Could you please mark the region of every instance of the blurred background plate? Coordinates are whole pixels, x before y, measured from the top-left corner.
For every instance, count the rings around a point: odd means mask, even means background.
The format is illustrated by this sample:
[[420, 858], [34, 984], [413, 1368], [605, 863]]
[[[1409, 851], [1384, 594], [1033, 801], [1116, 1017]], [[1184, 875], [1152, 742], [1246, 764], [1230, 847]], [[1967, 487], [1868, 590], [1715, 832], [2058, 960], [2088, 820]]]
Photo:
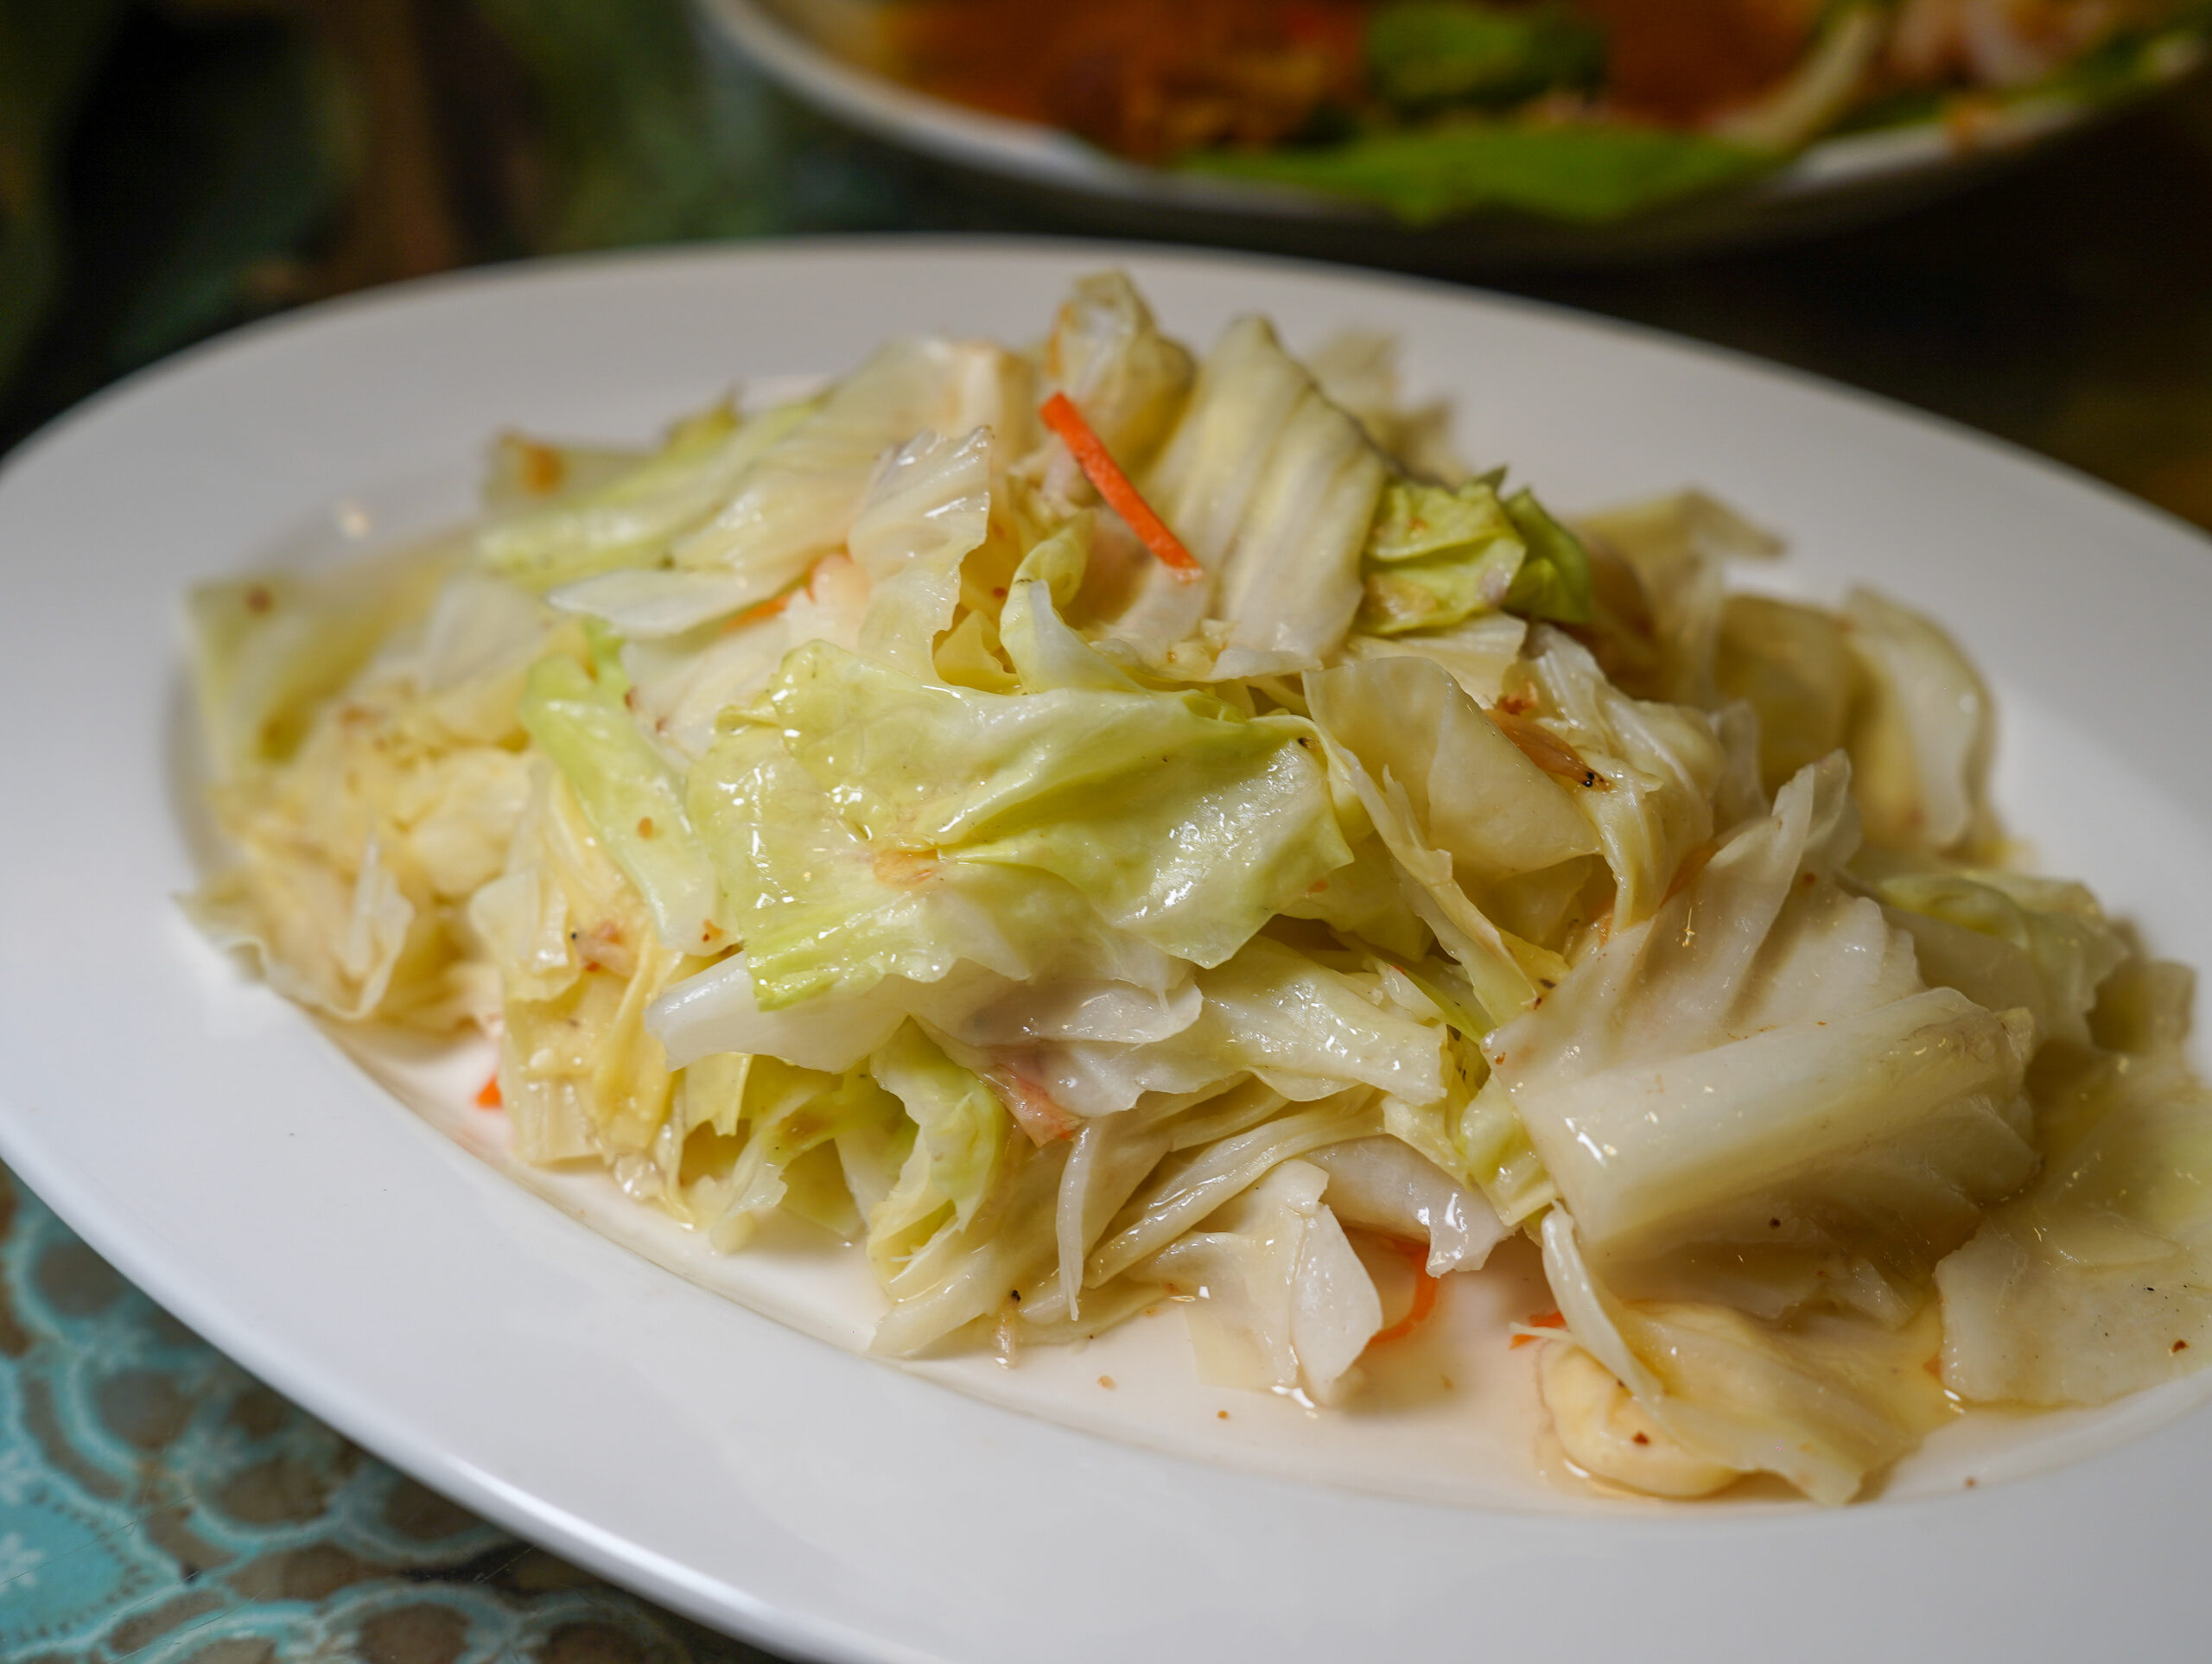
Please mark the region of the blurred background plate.
[[1014, 197], [1089, 230], [1236, 245], [1421, 270], [1484, 264], [1572, 264], [1631, 261], [1820, 233], [1868, 222], [1930, 201], [2190, 73], [2203, 60], [2202, 45], [2183, 43], [2153, 60], [2136, 91], [2095, 102], [2072, 96], [2031, 96], [1977, 110], [1971, 121], [1940, 117], [1821, 138], [1773, 174], [1602, 224], [1578, 224], [1491, 212], [1415, 227], [1377, 208], [1296, 188], [1131, 162], [1063, 130], [999, 115], [931, 95], [866, 67], [882, 52], [877, 19], [895, 0], [695, 0], [711, 26], [788, 92], [854, 130], [996, 183]]

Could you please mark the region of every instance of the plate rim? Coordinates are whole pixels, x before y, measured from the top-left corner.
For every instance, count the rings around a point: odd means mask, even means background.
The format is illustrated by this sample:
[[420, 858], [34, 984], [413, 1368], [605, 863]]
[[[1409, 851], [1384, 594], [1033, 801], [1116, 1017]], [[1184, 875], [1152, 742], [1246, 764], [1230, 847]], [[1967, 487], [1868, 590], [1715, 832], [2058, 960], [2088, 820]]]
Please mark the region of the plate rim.
[[1684, 359], [1713, 360], [1912, 425], [2064, 481], [2191, 540], [2212, 545], [2212, 530], [2058, 456], [1907, 400], [1745, 348], [1614, 314], [1451, 276], [1275, 250], [1213, 247], [1125, 235], [893, 230], [829, 232], [563, 252], [467, 266], [349, 291], [243, 322], [124, 373], [39, 423], [0, 456], [0, 486], [48, 445], [148, 386], [262, 341], [346, 317], [512, 282], [537, 283], [634, 267], [712, 266], [729, 261], [801, 256], [874, 256], [887, 251], [933, 255], [1052, 255], [1087, 250], [1106, 264], [1128, 261], [1205, 268], [1230, 265], [1395, 289], [1610, 334]]

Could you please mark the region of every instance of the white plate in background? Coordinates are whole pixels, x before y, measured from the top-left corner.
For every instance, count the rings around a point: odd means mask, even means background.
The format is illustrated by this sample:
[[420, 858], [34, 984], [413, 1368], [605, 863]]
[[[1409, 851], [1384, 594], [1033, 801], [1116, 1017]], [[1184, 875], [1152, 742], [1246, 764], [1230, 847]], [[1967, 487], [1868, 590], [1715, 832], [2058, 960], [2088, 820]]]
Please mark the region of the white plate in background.
[[995, 114], [932, 95], [868, 67], [870, 13], [898, 0], [695, 0], [710, 27], [796, 97], [859, 131], [968, 172], [1013, 183], [1092, 230], [1270, 248], [1363, 262], [1427, 268], [1472, 262], [1562, 264], [1630, 260], [1834, 229], [1898, 213], [1948, 192], [2043, 143], [2082, 127], [2193, 70], [2205, 56], [2201, 44], [2178, 43], [2137, 91], [2094, 104], [2064, 96], [2031, 96], [1987, 111], [1971, 124], [1932, 119], [1822, 137], [1770, 174], [1618, 219], [1585, 225], [1499, 213], [1476, 213], [1421, 228], [1401, 225], [1379, 207], [1301, 189], [1143, 164], [1111, 154], [1063, 130]]

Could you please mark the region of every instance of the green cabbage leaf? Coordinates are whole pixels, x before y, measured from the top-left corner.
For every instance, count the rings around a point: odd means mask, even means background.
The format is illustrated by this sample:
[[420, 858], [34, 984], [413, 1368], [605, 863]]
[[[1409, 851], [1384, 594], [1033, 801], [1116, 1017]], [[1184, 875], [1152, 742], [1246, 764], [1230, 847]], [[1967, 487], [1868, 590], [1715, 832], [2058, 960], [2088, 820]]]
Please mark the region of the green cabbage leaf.
[[710, 953], [729, 944], [729, 933], [721, 918], [716, 873], [690, 828], [680, 780], [638, 727], [623, 700], [619, 670], [594, 676], [572, 657], [555, 653], [532, 666], [522, 698], [519, 718], [533, 741], [560, 771], [608, 854], [644, 898], [664, 943], [684, 953]]
[[1290, 715], [1250, 716], [1204, 693], [1065, 687], [1029, 695], [998, 695], [925, 683], [819, 642], [794, 651], [766, 695], [790, 755], [834, 801], [838, 818], [877, 858], [1050, 874], [1072, 887], [1113, 927], [1200, 966], [1224, 962], [1286, 903], [1352, 858], [1334, 815], [1325, 768], [1309, 725]]

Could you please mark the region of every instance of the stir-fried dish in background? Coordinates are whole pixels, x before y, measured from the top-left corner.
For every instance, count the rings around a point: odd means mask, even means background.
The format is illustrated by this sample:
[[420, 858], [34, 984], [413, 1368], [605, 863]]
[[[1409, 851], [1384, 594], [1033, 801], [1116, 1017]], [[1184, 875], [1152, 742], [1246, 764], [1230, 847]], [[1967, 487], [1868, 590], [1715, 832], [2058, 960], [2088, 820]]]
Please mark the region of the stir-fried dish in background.
[[1936, 623], [1864, 590], [1834, 609], [1729, 591], [1728, 565], [1772, 556], [1773, 539], [1695, 493], [1560, 522], [1529, 489], [1453, 458], [1442, 410], [1402, 409], [1387, 340], [1349, 333], [1299, 360], [1256, 316], [1233, 321], [1202, 360], [1164, 333], [1124, 278], [1082, 282], [1038, 348], [904, 340], [809, 398], [687, 416], [649, 454], [501, 439], [482, 524], [445, 541], [343, 568], [220, 582], [193, 600], [217, 812], [240, 856], [189, 904], [213, 938], [252, 952], [276, 988], [335, 1019], [499, 1036], [498, 1102], [526, 1160], [600, 1163], [627, 1192], [738, 1251], [771, 1215], [792, 1215], [864, 1251], [883, 1292], [878, 1351], [1067, 1343], [1179, 1297], [1208, 1379], [1335, 1405], [1358, 1392], [1361, 1355], [1427, 1309], [1385, 1310], [1378, 1261], [1471, 1276], [1512, 1230], [1538, 1240], [1557, 1313], [1529, 1313], [1553, 1429], [1582, 1470], [1633, 1490], [1688, 1497], [1769, 1472], [1821, 1502], [1847, 1502], [1960, 1406], [2096, 1404], [2192, 1368], [2212, 1347], [2212, 1102], [2184, 1062], [2194, 975], [2153, 958], [2078, 885], [2018, 871], [1985, 793], [1994, 712], [1977, 671]]
[[955, 101], [1067, 130], [1130, 158], [1279, 181], [1370, 201], [1417, 222], [1491, 206], [1582, 220], [1608, 219], [1759, 173], [1826, 133], [1943, 117], [1963, 130], [2001, 105], [2031, 99], [2094, 101], [2169, 76], [2199, 55], [2204, 8], [2182, 0], [1103, 0], [1093, 5], [1037, 8], [1020, 0], [909, 0], [886, 9], [870, 53], [887, 69]]

